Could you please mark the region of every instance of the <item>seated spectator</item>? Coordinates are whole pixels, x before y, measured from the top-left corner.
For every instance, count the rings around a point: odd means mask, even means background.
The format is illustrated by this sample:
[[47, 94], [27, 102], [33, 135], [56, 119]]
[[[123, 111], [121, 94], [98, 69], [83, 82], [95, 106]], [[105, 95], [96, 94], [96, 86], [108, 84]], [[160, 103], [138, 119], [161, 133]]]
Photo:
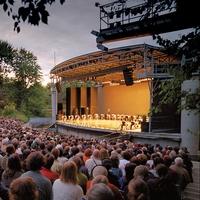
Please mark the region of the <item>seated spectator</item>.
[[6, 170], [3, 172], [1, 180], [4, 185], [5, 186], [9, 188], [10, 187], [10, 183], [15, 179], [21, 176], [21, 175], [24, 171], [23, 172], [19, 156], [18, 154], [13, 154], [9, 156], [8, 160], [8, 164]]
[[5, 200], [9, 200], [9, 194], [8, 196], [9, 188], [5, 187], [3, 183], [1, 181], [1, 175], [0, 177], [0, 199]]
[[39, 194], [36, 183], [35, 183], [31, 177], [21, 177], [19, 178], [18, 178], [13, 181], [12, 182], [10, 186], [9, 195], [9, 200], [38, 200], [38, 196]]
[[43, 165], [41, 171], [40, 169], [41, 174], [50, 180], [52, 184], [53, 184], [55, 180], [59, 178], [59, 177], [58, 173], [51, 170], [51, 168], [53, 164], [55, 159], [53, 155], [53, 154], [48, 153], [48, 154], [45, 155], [45, 164]]
[[176, 186], [172, 180], [168, 175], [168, 168], [163, 164], [158, 164], [155, 169], [158, 175], [158, 178], [150, 179], [149, 178], [148, 183], [150, 194], [150, 199], [155, 200], [180, 200], [180, 197]]
[[86, 196], [87, 200], [115, 200], [112, 190], [104, 183], [97, 183], [99, 184], [94, 184], [94, 186], [90, 188], [90, 190], [88, 191]]
[[102, 161], [100, 159], [100, 151], [98, 149], [94, 149], [93, 153], [91, 157], [91, 158], [86, 161], [85, 165], [88, 170], [89, 175], [91, 178], [92, 173], [91, 173], [93, 168], [98, 165], [102, 165]]
[[83, 189], [84, 194], [86, 194], [86, 188], [88, 179], [86, 175], [80, 172], [80, 169], [82, 165], [82, 161], [81, 158], [76, 155], [77, 156], [72, 157], [71, 161], [74, 161], [78, 169], [77, 178], [78, 176], [78, 185], [82, 187], [81, 188]]
[[91, 148], [87, 148], [86, 150], [85, 148], [83, 159], [83, 160], [85, 164], [87, 160], [90, 159], [91, 155], [92, 157], [92, 152]]
[[183, 195], [184, 197], [184, 191], [186, 187], [191, 181], [188, 171], [183, 167], [183, 159], [180, 157], [176, 157], [174, 161], [174, 164], [171, 165], [170, 168], [171, 169], [178, 173], [178, 184], [181, 190], [180, 194], [182, 199]]
[[78, 185], [78, 176], [77, 178], [78, 169], [76, 165], [73, 161], [67, 161], [63, 166], [61, 172], [60, 178], [54, 181], [53, 188], [54, 199], [57, 200], [64, 199], [71, 200], [78, 199], [76, 200], [81, 200], [84, 196], [82, 188]]
[[69, 160], [67, 158], [63, 156], [63, 148], [59, 147], [58, 150], [59, 148], [59, 153], [58, 160], [62, 165]]
[[112, 167], [111, 160], [110, 158], [106, 158], [102, 160], [102, 166], [104, 166], [107, 170], [108, 172], [107, 177], [109, 181], [109, 183], [111, 183], [117, 187], [118, 188], [120, 188], [119, 181], [118, 177], [112, 172], [111, 167]]
[[112, 164], [111, 170], [113, 173], [113, 175], [114, 173], [117, 177], [119, 181], [122, 176], [122, 171], [119, 167], [119, 157], [116, 155], [112, 155], [110, 159], [111, 159], [111, 166]]
[[126, 174], [124, 178], [123, 176], [120, 180], [120, 190], [122, 190], [123, 191], [124, 199], [127, 199], [128, 187], [128, 185], [131, 179], [132, 180], [134, 177], [134, 171], [137, 165], [134, 163], [127, 163], [125, 167], [125, 170]]
[[147, 182], [149, 178], [149, 173], [148, 168], [144, 165], [141, 165], [137, 166], [134, 170], [134, 178], [138, 177], [142, 178], [145, 182]]
[[22, 154], [21, 160], [21, 164], [22, 168], [24, 171], [25, 172], [29, 170], [27, 166], [27, 159], [28, 155], [32, 152], [31, 151], [30, 149], [25, 149]]
[[125, 175], [125, 167], [127, 163], [130, 163], [130, 160], [132, 156], [129, 152], [125, 151], [122, 153], [122, 158], [120, 160], [119, 167], [122, 171], [124, 177]]
[[21, 177], [30, 177], [34, 180], [37, 185], [37, 186], [39, 193], [38, 200], [52, 200], [53, 198], [52, 188], [52, 184], [50, 180], [43, 176], [40, 172], [40, 171], [42, 167], [45, 163], [45, 159], [44, 155], [41, 152], [37, 151], [39, 152], [35, 151], [37, 152], [33, 152], [28, 156], [27, 161], [27, 165], [29, 169], [30, 170], [26, 172], [21, 175]]
[[15, 153], [15, 149], [13, 145], [11, 144], [10, 144], [6, 146], [6, 154], [1, 160], [1, 167], [4, 171], [6, 169], [8, 161], [9, 156], [14, 153]]
[[53, 153], [54, 158], [54, 162], [52, 166], [51, 165], [51, 170], [55, 172], [59, 175], [61, 174], [61, 172], [62, 164], [58, 161], [59, 153], [59, 149], [55, 148], [54, 147], [51, 151], [52, 155]]
[[134, 178], [129, 182], [128, 187], [128, 200], [149, 200], [149, 190], [147, 184], [142, 178], [138, 177]]
[[[100, 175], [103, 175], [107, 177], [108, 173], [107, 169], [103, 166], [97, 166], [92, 170], [92, 174], [93, 180], [96, 176]], [[108, 185], [112, 190], [114, 194], [114, 199], [121, 200], [123, 200], [124, 199], [121, 193], [118, 188], [114, 185], [110, 183], [108, 183]], [[91, 188], [92, 180], [88, 180], [87, 185], [87, 191]]]

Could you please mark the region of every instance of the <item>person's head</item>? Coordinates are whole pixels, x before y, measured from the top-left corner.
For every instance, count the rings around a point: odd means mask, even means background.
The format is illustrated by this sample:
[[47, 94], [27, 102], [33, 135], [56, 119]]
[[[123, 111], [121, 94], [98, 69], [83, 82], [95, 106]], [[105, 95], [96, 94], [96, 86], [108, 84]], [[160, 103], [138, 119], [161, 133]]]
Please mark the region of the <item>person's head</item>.
[[148, 168], [144, 165], [141, 165], [137, 166], [134, 170], [134, 176], [135, 178], [138, 177], [142, 178], [144, 181], [147, 181], [149, 177], [149, 175]]
[[94, 167], [92, 171], [92, 176], [93, 178], [97, 176], [98, 175], [103, 175], [107, 176], [108, 174], [108, 173], [107, 169], [103, 166], [98, 165]]
[[59, 149], [55, 148], [54, 147], [51, 151], [52, 155], [53, 154], [55, 158], [55, 161], [59, 156]]
[[48, 153], [48, 154], [45, 155], [45, 164], [43, 166], [47, 169], [51, 169], [52, 164], [53, 165], [55, 158], [53, 154]]
[[15, 154], [13, 154], [9, 156], [8, 161], [7, 167], [11, 170], [17, 171], [21, 171], [22, 169], [21, 163], [20, 160], [19, 155]]
[[155, 167], [157, 173], [160, 178], [165, 178], [168, 172], [168, 168], [163, 164], [161, 163], [157, 165], [156, 168]]
[[92, 152], [91, 148], [86, 148], [88, 149], [85, 149], [84, 153], [86, 157], [88, 157], [92, 156]]
[[126, 173], [125, 177], [126, 175], [126, 180], [129, 181], [133, 178], [134, 174], [134, 171], [137, 166], [135, 163], [127, 163], [125, 166], [125, 171]]
[[156, 156], [153, 160], [154, 169], [158, 164], [162, 163], [163, 165], [164, 161], [163, 158]]
[[109, 182], [107, 177], [104, 175], [98, 175], [95, 177], [94, 178], [91, 183], [91, 187], [92, 186], [99, 183], [103, 183], [107, 185], [108, 185]]
[[37, 151], [35, 152], [30, 153], [28, 157], [27, 158], [27, 165], [28, 169], [32, 171], [36, 171], [40, 170], [45, 163], [45, 158], [43, 154], [41, 152]]
[[129, 161], [130, 160], [132, 156], [129, 152], [125, 151], [122, 153], [122, 156], [124, 159]]
[[6, 146], [6, 152], [8, 156], [9, 156], [15, 152], [15, 147], [11, 144], [10, 144]]
[[112, 155], [110, 159], [111, 159], [112, 168], [113, 167], [118, 168], [119, 166], [119, 156], [117, 155]]
[[146, 155], [142, 153], [137, 155], [138, 160], [141, 165], [146, 165], [148, 159]]
[[94, 184], [88, 191], [86, 195], [87, 200], [114, 200], [114, 196], [112, 190], [104, 183], [97, 183], [99, 184]]
[[183, 166], [183, 159], [180, 157], [176, 157], [174, 161], [175, 165], [179, 166]]
[[80, 169], [82, 165], [82, 161], [80, 157], [77, 155], [76, 155], [70, 159], [72, 160], [70, 161], [74, 161], [77, 166], [78, 170]]
[[109, 153], [108, 153], [107, 149], [103, 148], [100, 149], [100, 154], [101, 160], [102, 160], [109, 157]]
[[99, 159], [100, 157], [100, 153], [99, 149], [94, 149], [92, 156], [95, 158]]
[[74, 145], [71, 149], [71, 153], [73, 157], [74, 156], [78, 153], [79, 153], [79, 148], [75, 146]]
[[13, 180], [10, 185], [9, 195], [9, 199], [12, 200], [38, 200], [38, 196], [39, 194], [36, 183], [34, 182], [32, 178], [27, 176], [28, 177], [20, 177], [16, 179]]
[[110, 170], [112, 166], [111, 159], [109, 158], [104, 158], [102, 161], [102, 166], [103, 166], [108, 170]]
[[22, 160], [23, 160], [27, 159], [28, 155], [32, 152], [31, 151], [30, 149], [25, 149], [22, 154]]
[[77, 166], [76, 166], [75, 162], [71, 161], [67, 161], [67, 163], [66, 161], [62, 167], [61, 171], [60, 180], [65, 183], [71, 183], [75, 185], [77, 184], [78, 180], [77, 176], [78, 170]]
[[149, 190], [147, 184], [142, 178], [138, 177], [137, 177], [135, 178], [134, 178], [129, 182], [128, 187], [128, 192], [129, 190], [128, 194], [129, 200], [149, 200]]

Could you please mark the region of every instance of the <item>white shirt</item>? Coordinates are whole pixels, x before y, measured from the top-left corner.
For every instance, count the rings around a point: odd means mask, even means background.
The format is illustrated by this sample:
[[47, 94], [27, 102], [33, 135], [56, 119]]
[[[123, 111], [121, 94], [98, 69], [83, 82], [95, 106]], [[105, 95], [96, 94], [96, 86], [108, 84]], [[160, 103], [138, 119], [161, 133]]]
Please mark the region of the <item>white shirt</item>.
[[82, 188], [78, 185], [74, 185], [70, 183], [65, 183], [63, 182], [59, 179], [58, 179], [54, 181], [53, 188], [53, 200], [81, 200], [84, 196]]
[[86, 161], [85, 166], [88, 170], [89, 175], [91, 176], [91, 172], [93, 168], [97, 165], [102, 165], [102, 163], [100, 159], [95, 158], [91, 156], [91, 158]]
[[122, 171], [123, 176], [125, 176], [126, 172], [125, 174], [125, 167], [127, 163], [129, 163], [131, 162], [125, 159], [120, 159], [119, 167]]

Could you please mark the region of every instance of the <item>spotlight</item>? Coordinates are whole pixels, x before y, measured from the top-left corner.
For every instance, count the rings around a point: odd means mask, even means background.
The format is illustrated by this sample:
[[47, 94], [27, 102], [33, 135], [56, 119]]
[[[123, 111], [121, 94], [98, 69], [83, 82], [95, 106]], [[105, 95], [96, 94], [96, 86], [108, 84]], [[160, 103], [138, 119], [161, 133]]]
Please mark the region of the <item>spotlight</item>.
[[98, 7], [100, 6], [100, 3], [99, 2], [95, 2], [95, 6]]
[[92, 30], [91, 33], [92, 34], [96, 36], [99, 36], [99, 32]]
[[99, 43], [97, 44], [97, 48], [103, 51], [108, 51], [108, 48]]

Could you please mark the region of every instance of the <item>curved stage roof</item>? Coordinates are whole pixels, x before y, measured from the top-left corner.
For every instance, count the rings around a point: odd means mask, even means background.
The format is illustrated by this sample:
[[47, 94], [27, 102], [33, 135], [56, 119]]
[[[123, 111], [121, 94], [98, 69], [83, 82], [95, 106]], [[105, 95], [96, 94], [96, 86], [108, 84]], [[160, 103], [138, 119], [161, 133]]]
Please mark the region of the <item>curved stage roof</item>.
[[152, 78], [164, 78], [168, 76], [166, 72], [169, 65], [176, 65], [180, 63], [179, 59], [165, 53], [163, 49], [153, 46], [146, 44], [127, 46], [116, 48], [110, 49], [107, 51], [99, 51], [87, 54], [70, 59], [63, 62], [57, 65], [50, 71], [51, 79], [61, 78], [62, 82], [83, 81], [91, 81], [100, 84], [108, 84], [110, 83], [125, 84], [123, 70], [127, 69], [131, 69], [133, 72], [133, 80], [137, 81], [141, 79]]

